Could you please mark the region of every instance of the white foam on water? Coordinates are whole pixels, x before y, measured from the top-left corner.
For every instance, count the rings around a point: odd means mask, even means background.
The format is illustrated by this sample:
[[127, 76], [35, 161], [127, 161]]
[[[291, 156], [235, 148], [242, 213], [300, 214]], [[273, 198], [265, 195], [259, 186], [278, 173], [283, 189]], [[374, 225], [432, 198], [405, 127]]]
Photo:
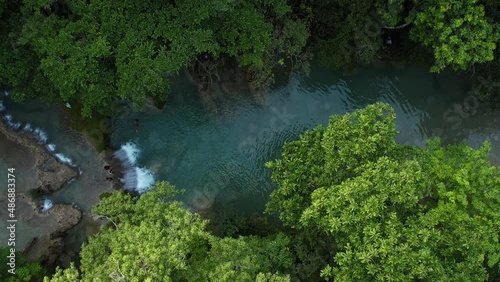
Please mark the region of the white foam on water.
[[56, 147], [56, 145], [51, 143], [52, 144], [48, 144], [46, 145], [47, 149], [51, 152], [55, 151]]
[[55, 153], [54, 156], [61, 162], [67, 164], [71, 166], [74, 166], [74, 164], [71, 158], [68, 157], [61, 153]]
[[116, 151], [114, 155], [119, 159], [121, 160], [124, 166], [128, 167], [133, 166], [136, 164], [140, 151], [140, 150], [136, 144], [132, 142], [128, 142], [121, 146], [121, 148], [117, 151]]
[[7, 96], [11, 95], [10, 94], [10, 92], [6, 91], [4, 91], [4, 95]]
[[48, 211], [49, 209], [53, 207], [53, 203], [50, 199], [46, 198], [45, 198], [42, 203], [42, 206], [41, 211], [44, 212]]
[[137, 186], [136, 188], [137, 192], [141, 193], [141, 194], [145, 192], [154, 184], [155, 180], [153, 174], [150, 170], [143, 168], [136, 167], [137, 181]]
[[32, 126], [30, 126], [32, 125], [28, 123], [24, 126], [23, 131], [28, 132], [32, 132], [33, 130]]
[[5, 119], [8, 126], [12, 128], [18, 129], [21, 125], [21, 123], [19, 122], [13, 122], [13, 118], [12, 115], [8, 114], [4, 116]]
[[10, 126], [15, 129], [19, 129], [21, 127], [22, 123], [20, 122], [13, 122], [15, 123], [11, 123]]
[[40, 128], [35, 128], [33, 131], [34, 134], [40, 144], [45, 144], [47, 141], [48, 137], [47, 133]]
[[68, 103], [65, 104], [65, 105], [67, 108], [71, 108], [71, 105]]
[[134, 190], [141, 194], [145, 192], [154, 184], [155, 180], [153, 173], [150, 170], [136, 166], [137, 160], [140, 153], [140, 150], [136, 143], [131, 142], [127, 142], [114, 154], [122, 163], [124, 170], [124, 176], [122, 180], [124, 184], [124, 188], [130, 190]]
[[[47, 145], [48, 135], [43, 129], [39, 128], [33, 128], [30, 123], [26, 123], [23, 128], [21, 122], [13, 122], [13, 117], [9, 114], [3, 116], [8, 126], [17, 129], [22, 128], [23, 131], [32, 133], [37, 140], [41, 144], [45, 144], [48, 151], [50, 152], [62, 163], [75, 167], [73, 160], [65, 155], [61, 153], [55, 153], [56, 145], [51, 143]], [[3, 102], [4, 101], [0, 100], [0, 111], [4, 110]], [[132, 153], [132, 157], [134, 152], [133, 151], [128, 154]], [[81, 176], [81, 172], [79, 169], [79, 173]]]

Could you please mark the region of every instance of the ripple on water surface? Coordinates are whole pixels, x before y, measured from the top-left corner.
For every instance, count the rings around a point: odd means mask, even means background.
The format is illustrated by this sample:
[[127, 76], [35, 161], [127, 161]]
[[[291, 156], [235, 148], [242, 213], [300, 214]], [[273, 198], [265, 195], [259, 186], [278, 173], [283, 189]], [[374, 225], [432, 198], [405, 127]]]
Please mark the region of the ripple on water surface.
[[[249, 211], [261, 211], [274, 185], [270, 180], [270, 171], [265, 167], [265, 163], [279, 157], [284, 143], [295, 139], [306, 130], [321, 124], [326, 125], [331, 114], [344, 114], [378, 101], [387, 102], [395, 109], [397, 116], [398, 141], [406, 144], [423, 145], [424, 139], [430, 136], [434, 128], [447, 126], [442, 115], [452, 105], [463, 100], [468, 89], [468, 80], [447, 74], [434, 76], [424, 67], [408, 67], [400, 69], [364, 68], [345, 76], [320, 68], [314, 68], [310, 77], [298, 75], [283, 83], [275, 86], [259, 102], [248, 94], [233, 95], [222, 102], [218, 100], [208, 106], [203, 104], [195, 88], [186, 85], [171, 92], [166, 108], [162, 111], [129, 114], [116, 118], [113, 123], [112, 145], [118, 148], [133, 140], [141, 154], [133, 165], [150, 171], [157, 180], [166, 180], [187, 191], [182, 197], [188, 204], [204, 206], [210, 201], [223, 205], [231, 203], [238, 205], [238, 209]], [[140, 119], [140, 129], [136, 134], [133, 122], [136, 118]]]

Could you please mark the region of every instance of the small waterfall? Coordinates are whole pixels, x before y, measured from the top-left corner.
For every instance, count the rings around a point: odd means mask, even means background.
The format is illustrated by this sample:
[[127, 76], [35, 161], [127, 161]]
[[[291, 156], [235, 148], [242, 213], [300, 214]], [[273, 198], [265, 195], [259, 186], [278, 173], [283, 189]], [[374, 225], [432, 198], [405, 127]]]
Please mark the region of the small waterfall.
[[9, 126], [10, 126], [11, 123], [12, 125], [12, 115], [8, 114], [7, 114], [3, 116], [5, 117], [4, 118]]
[[41, 211], [44, 212], [48, 211], [53, 206], [53, 202], [49, 199], [48, 198], [44, 198], [43, 203], [42, 201]]
[[136, 167], [137, 183], [137, 185], [136, 190], [141, 194], [145, 192], [154, 184], [155, 180], [153, 175], [151, 171], [147, 169], [143, 168]]
[[117, 151], [115, 152], [114, 156], [119, 159], [122, 163], [124, 170], [124, 177], [122, 180], [124, 184], [124, 189], [134, 190], [141, 194], [147, 191], [153, 184], [155, 180], [153, 174], [150, 170], [143, 168], [137, 166], [136, 164], [140, 151], [140, 150], [136, 144], [132, 142], [127, 142]]
[[17, 130], [18, 129], [21, 127], [21, 122], [15, 122], [10, 125], [10, 126], [15, 129]]
[[3, 103], [3, 100], [0, 100], [0, 112], [4, 111], [5, 109], [5, 107]]
[[68, 157], [61, 153], [55, 153], [54, 155], [60, 162], [74, 167], [75, 166], [72, 160]]
[[125, 167], [135, 166], [140, 152], [140, 150], [136, 144], [132, 142], [128, 142], [121, 146], [121, 149], [116, 152], [115, 153], [115, 157], [116, 157], [121, 160], [121, 161]]

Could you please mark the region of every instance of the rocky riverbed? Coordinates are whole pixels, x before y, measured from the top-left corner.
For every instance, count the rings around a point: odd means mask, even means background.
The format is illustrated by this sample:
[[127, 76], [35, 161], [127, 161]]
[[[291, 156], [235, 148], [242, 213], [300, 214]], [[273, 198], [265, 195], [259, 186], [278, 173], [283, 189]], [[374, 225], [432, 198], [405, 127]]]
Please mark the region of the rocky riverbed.
[[[82, 214], [79, 210], [70, 205], [55, 205], [46, 211], [42, 211], [41, 206], [42, 199], [32, 196], [52, 193], [63, 187], [65, 183], [78, 176], [78, 170], [67, 165], [61, 163], [53, 156], [29, 134], [21, 131], [13, 131], [6, 127], [3, 122], [0, 122], [0, 155], [3, 163], [10, 168], [15, 168], [16, 182], [16, 204], [15, 215], [17, 220], [16, 227], [16, 250], [24, 252], [30, 260], [35, 260], [50, 265], [54, 263], [59, 253], [63, 251], [65, 231], [76, 225], [80, 221]], [[0, 196], [0, 218], [4, 219], [8, 218], [7, 203], [7, 189], [1, 189]], [[8, 234], [4, 232], [0, 232], [0, 241], [5, 242]], [[6, 230], [6, 220], [1, 220], [0, 225], [1, 230]], [[32, 194], [33, 189], [39, 191]]]

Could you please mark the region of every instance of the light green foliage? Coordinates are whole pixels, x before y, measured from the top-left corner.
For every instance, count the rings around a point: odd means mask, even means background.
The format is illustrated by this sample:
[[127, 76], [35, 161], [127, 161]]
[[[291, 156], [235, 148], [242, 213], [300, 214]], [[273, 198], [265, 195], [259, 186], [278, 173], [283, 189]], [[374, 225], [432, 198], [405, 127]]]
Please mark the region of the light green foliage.
[[483, 5], [479, 4], [477, 0], [465, 0], [461, 1], [453, 0], [441, 0], [439, 1], [427, 1], [422, 4], [423, 8], [416, 15], [414, 22], [414, 27], [411, 32], [413, 38], [423, 44], [424, 46], [432, 48], [435, 59], [435, 64], [430, 70], [434, 72], [438, 72], [449, 66], [453, 66], [455, 69], [464, 70], [474, 63], [481, 63], [493, 60], [493, 52], [496, 48], [496, 44], [500, 38], [498, 30], [485, 15], [485, 10]]
[[210, 241], [211, 248], [207, 257], [193, 264], [193, 267], [181, 276], [191, 281], [222, 281], [233, 282], [254, 281], [258, 276], [259, 272], [286, 271], [292, 266], [293, 260], [287, 248], [290, 240], [284, 235], [280, 234], [273, 238], [262, 238], [251, 236], [247, 237], [233, 238], [226, 238], [222, 239], [214, 237]]
[[102, 200], [100, 205], [95, 208], [93, 212], [106, 217], [112, 224], [107, 228], [102, 229], [98, 236], [91, 238], [81, 252], [82, 262], [81, 268], [83, 281], [92, 281], [101, 280], [106, 281], [107, 277], [122, 277], [129, 281], [172, 281], [171, 277], [177, 272], [187, 268], [189, 257], [195, 256], [206, 248], [208, 241], [208, 234], [205, 230], [206, 223], [198, 216], [181, 207], [181, 203], [172, 201], [172, 198], [175, 194], [175, 189], [167, 183], [158, 183], [154, 190], [137, 199], [133, 199], [127, 194], [119, 193]]
[[267, 164], [273, 171], [272, 179], [280, 188], [272, 192], [268, 207], [268, 211], [280, 211], [280, 217], [284, 224], [295, 228], [299, 227], [299, 220], [303, 211], [310, 203], [310, 195], [315, 189], [340, 183], [346, 179], [360, 173], [358, 167], [368, 160], [375, 160], [380, 156], [394, 153], [396, 146], [394, 139], [396, 134], [395, 125], [395, 115], [392, 109], [387, 104], [373, 104], [364, 110], [341, 116], [331, 116], [328, 131], [321, 126], [307, 132], [297, 141], [290, 142], [285, 145], [282, 159]]
[[291, 281], [289, 276], [287, 275], [283, 275], [268, 273], [259, 273], [256, 278], [255, 282], [289, 282]]
[[489, 271], [497, 269], [500, 256], [499, 228], [500, 216], [500, 170], [489, 163], [487, 156], [490, 148], [488, 142], [478, 151], [464, 145], [443, 148], [438, 140], [430, 140], [426, 148], [414, 148], [397, 145], [395, 141], [394, 111], [387, 104], [374, 104], [350, 114], [331, 117], [328, 127], [309, 131], [298, 140], [285, 145], [283, 159], [270, 163], [274, 179], [279, 188], [273, 192], [268, 208], [272, 211], [279, 211], [281, 218], [285, 224], [300, 230], [331, 236], [335, 243], [329, 248], [336, 252], [334, 259], [321, 271], [324, 278], [342, 281], [487, 281]]
[[74, 264], [75, 263], [71, 263], [70, 267], [66, 269], [63, 270], [58, 267], [56, 270], [55, 274], [50, 278], [49, 277], [45, 277], [43, 281], [46, 282], [76, 282], [81, 281], [79, 273]]
[[[265, 238], [256, 237], [220, 238], [212, 235], [206, 229], [207, 222], [198, 215], [183, 208], [181, 203], [173, 200], [177, 190], [171, 185], [165, 182], [155, 184], [154, 189], [135, 199], [122, 191], [102, 199], [100, 204], [93, 209], [93, 213], [105, 217], [109, 222], [108, 226], [102, 227], [98, 235], [90, 238], [88, 244], [83, 246], [81, 253], [80, 276], [74, 267], [64, 270], [58, 270], [52, 279], [46, 278], [45, 282], [56, 281], [70, 281], [78, 276], [81, 281], [169, 281], [253, 281], [267, 277], [272, 281], [287, 281], [285, 276], [279, 273], [286, 273], [291, 267], [293, 260], [288, 248], [289, 238], [282, 234]], [[263, 276], [258, 273], [277, 273], [272, 275]]]

